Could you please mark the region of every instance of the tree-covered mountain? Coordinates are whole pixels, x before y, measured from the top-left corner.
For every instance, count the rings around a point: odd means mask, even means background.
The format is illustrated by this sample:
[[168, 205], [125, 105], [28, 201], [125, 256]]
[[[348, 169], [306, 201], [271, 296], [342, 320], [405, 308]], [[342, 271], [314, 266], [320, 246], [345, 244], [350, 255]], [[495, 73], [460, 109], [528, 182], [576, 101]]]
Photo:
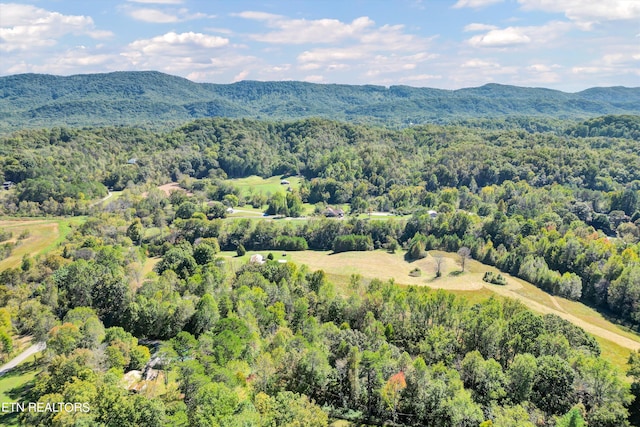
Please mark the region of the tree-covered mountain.
[[76, 75], [67, 77], [36, 74], [25, 74], [0, 77], [0, 132], [26, 127], [105, 125], [142, 125], [166, 128], [196, 118], [217, 116], [234, 118], [291, 119], [318, 117], [364, 123], [404, 126], [414, 123], [446, 123], [454, 120], [479, 118], [534, 117], [547, 119], [586, 118], [609, 114], [640, 114], [640, 88], [611, 87], [590, 89], [576, 93], [566, 93], [554, 90], [489, 84], [481, 87], [453, 90], [391, 86], [317, 84], [291, 81], [275, 82], [244, 81], [231, 84], [199, 84], [185, 79], [156, 72], [116, 72], [105, 74]]

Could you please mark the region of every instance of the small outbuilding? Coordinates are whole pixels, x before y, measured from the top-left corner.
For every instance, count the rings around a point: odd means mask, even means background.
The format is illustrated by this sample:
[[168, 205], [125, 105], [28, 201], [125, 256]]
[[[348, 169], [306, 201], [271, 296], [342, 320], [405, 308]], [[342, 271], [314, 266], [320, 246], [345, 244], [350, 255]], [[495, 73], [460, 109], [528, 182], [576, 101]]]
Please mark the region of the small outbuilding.
[[342, 209], [338, 209], [331, 207], [327, 207], [327, 208], [323, 214], [327, 217], [340, 218], [344, 217], [344, 212]]

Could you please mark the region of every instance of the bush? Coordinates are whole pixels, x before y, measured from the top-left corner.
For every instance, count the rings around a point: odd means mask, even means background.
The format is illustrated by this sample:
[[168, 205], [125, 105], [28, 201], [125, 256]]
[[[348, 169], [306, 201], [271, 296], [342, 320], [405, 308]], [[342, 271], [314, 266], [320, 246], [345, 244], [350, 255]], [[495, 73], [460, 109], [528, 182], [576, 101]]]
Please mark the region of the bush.
[[501, 285], [506, 285], [506, 279], [501, 274], [497, 274], [497, 275], [492, 272], [485, 272], [484, 276], [483, 277], [483, 281], [494, 284]]
[[2, 242], [8, 240], [12, 237], [13, 233], [11, 231], [3, 230], [5, 229], [0, 229], [0, 242]]
[[417, 267], [410, 271], [409, 275], [412, 277], [420, 277], [422, 274], [421, 269]]
[[407, 260], [416, 260], [424, 258], [427, 256], [426, 248], [426, 244], [427, 238], [420, 233], [416, 233], [409, 243], [409, 247], [407, 252], [405, 256]]
[[240, 257], [245, 255], [246, 254], [246, 250], [244, 246], [241, 244], [239, 244], [236, 251], [238, 256]]

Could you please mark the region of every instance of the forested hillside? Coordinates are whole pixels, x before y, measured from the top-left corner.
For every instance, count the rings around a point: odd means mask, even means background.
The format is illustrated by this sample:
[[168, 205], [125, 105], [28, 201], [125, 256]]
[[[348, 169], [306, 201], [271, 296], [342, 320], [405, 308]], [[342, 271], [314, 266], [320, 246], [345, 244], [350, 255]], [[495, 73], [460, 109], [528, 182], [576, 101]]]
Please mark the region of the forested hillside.
[[166, 129], [195, 118], [208, 117], [226, 117], [288, 120], [309, 117], [320, 117], [360, 123], [372, 123], [398, 127], [426, 123], [444, 123], [465, 118], [527, 117], [555, 121], [568, 118], [585, 118], [608, 114], [640, 114], [640, 88], [594, 88], [574, 94], [544, 89], [515, 87], [492, 84], [477, 88], [462, 89], [453, 91], [403, 86], [382, 87], [378, 86], [327, 85], [298, 82], [268, 82], [244, 81], [232, 84], [197, 84], [185, 79], [155, 72], [119, 72], [107, 74], [77, 75], [67, 77], [31, 74], [0, 77], [0, 132], [28, 127], [119, 125], [132, 125]]

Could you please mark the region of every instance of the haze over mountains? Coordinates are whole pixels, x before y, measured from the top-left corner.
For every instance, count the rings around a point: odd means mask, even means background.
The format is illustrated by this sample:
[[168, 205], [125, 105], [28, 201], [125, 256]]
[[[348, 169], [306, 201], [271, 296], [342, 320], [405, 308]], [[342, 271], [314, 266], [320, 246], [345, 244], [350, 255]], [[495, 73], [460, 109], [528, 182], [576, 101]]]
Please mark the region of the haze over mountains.
[[0, 131], [4, 132], [26, 127], [124, 125], [141, 124], [152, 127], [168, 127], [197, 118], [214, 116], [288, 120], [309, 117], [320, 117], [354, 122], [382, 124], [397, 127], [417, 123], [445, 123], [454, 120], [479, 118], [534, 117], [554, 119], [585, 118], [609, 114], [640, 114], [640, 88], [613, 87], [588, 89], [578, 93], [567, 93], [555, 90], [488, 84], [480, 87], [455, 90], [392, 86], [317, 84], [293, 81], [268, 82], [244, 81], [231, 84], [195, 83], [186, 79], [157, 72], [150, 71], [76, 75], [66, 77], [38, 74], [24, 74], [0, 77]]

